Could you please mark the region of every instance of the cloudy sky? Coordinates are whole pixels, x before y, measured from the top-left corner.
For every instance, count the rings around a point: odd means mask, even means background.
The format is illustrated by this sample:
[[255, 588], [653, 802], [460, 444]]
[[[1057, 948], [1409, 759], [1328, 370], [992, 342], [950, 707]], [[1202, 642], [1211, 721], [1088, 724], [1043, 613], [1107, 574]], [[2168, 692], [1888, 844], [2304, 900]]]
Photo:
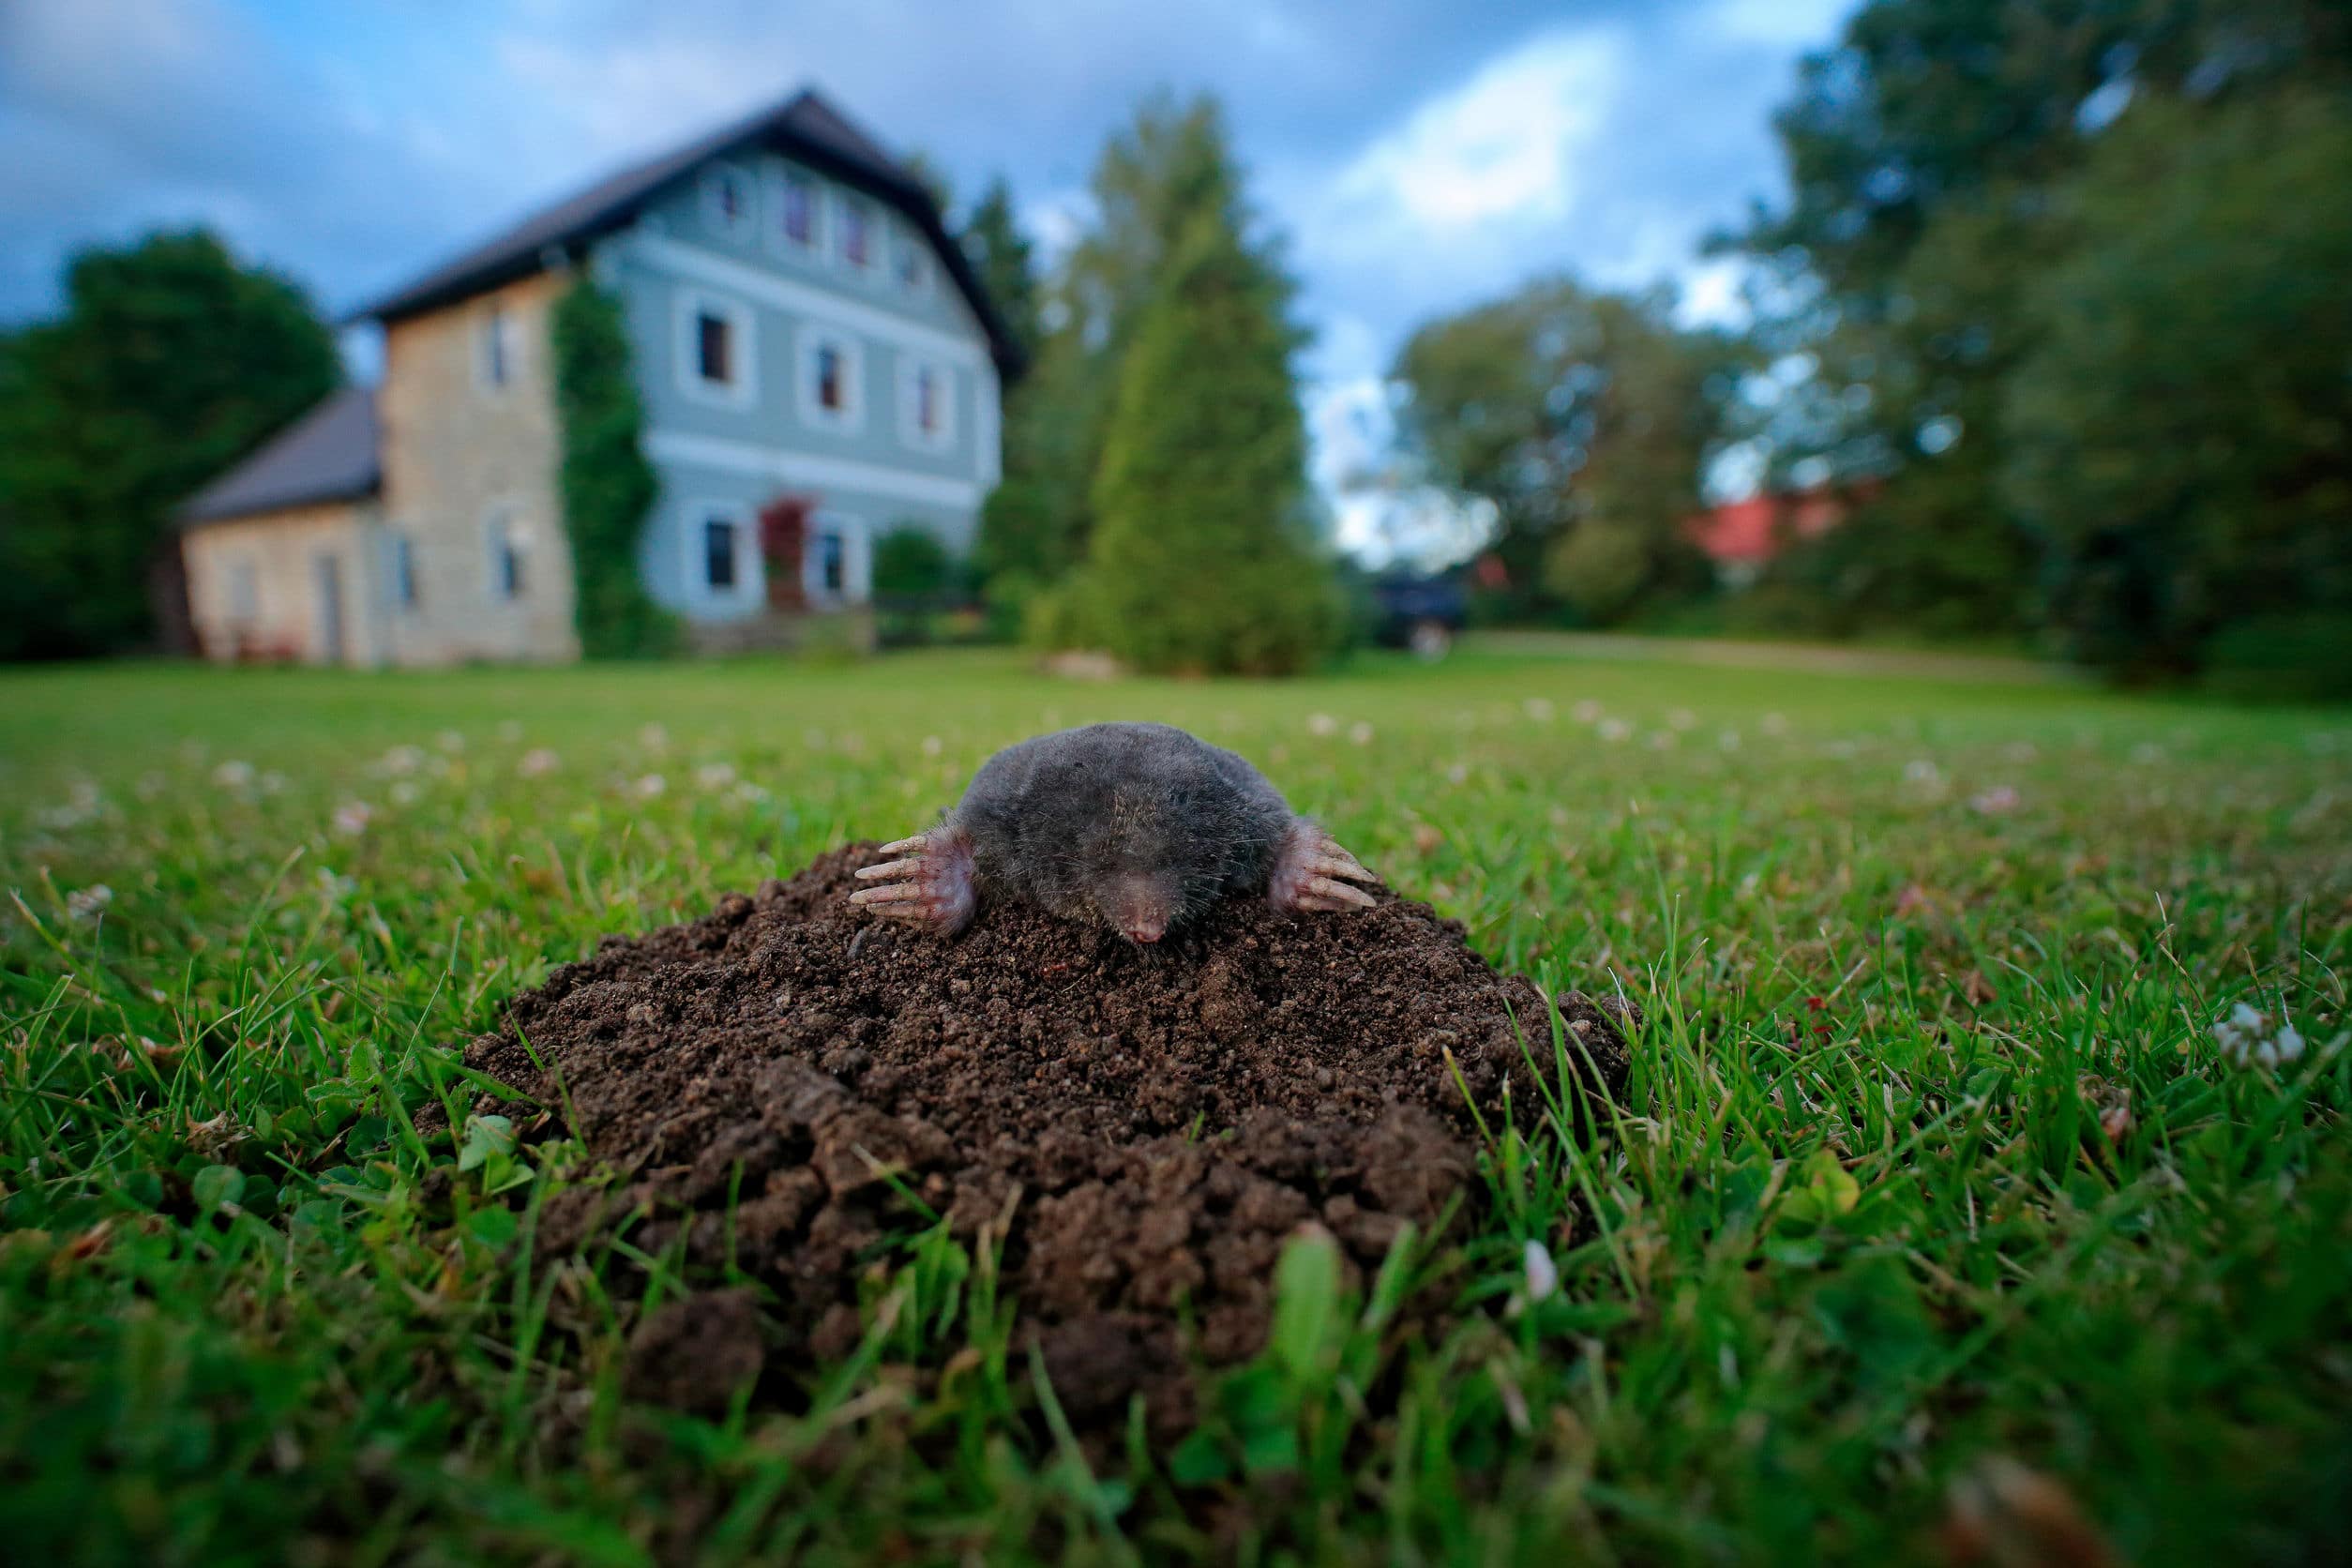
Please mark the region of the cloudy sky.
[[1093, 156], [1143, 92], [1164, 85], [1221, 95], [1265, 214], [1288, 232], [1317, 346], [1306, 367], [1338, 418], [1420, 319], [1500, 294], [1528, 275], [1568, 268], [1605, 284], [1677, 277], [1695, 314], [1722, 309], [1731, 281], [1695, 258], [1696, 240], [1779, 188], [1767, 113], [1787, 92], [1796, 55], [1829, 41], [1851, 0], [862, 0], [851, 5], [716, 0], [0, 0], [0, 322], [50, 309], [59, 263], [76, 246], [200, 219], [305, 282], [328, 310], [342, 309], [599, 173], [813, 82], [897, 150], [921, 149], [967, 191], [999, 170], [1010, 176], [1033, 224], [1049, 237], [1073, 223]]

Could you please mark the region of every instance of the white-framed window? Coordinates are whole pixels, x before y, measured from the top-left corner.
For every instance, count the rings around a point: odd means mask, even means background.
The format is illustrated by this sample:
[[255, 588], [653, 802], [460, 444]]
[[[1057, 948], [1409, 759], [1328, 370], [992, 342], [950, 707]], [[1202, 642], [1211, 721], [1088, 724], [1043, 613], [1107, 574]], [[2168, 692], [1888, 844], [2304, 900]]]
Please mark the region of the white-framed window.
[[942, 364], [902, 352], [897, 357], [898, 431], [903, 444], [926, 451], [945, 451], [955, 441], [955, 383], [951, 370]]
[[697, 400], [731, 408], [749, 407], [757, 398], [755, 322], [751, 309], [738, 301], [700, 289], [679, 289], [675, 306], [675, 360], [680, 389]]
[[484, 520], [488, 595], [493, 602], [509, 603], [521, 599], [528, 591], [528, 560], [530, 541], [528, 527], [513, 505], [503, 504], [493, 506]]
[[894, 272], [899, 285], [908, 294], [920, 295], [929, 287], [931, 271], [927, 242], [916, 230], [901, 226], [897, 231]]
[[859, 197], [844, 193], [839, 201], [839, 256], [845, 264], [856, 270], [870, 271], [878, 261], [880, 221], [872, 204]]
[[406, 534], [395, 531], [391, 535], [391, 572], [394, 604], [402, 611], [415, 611], [419, 605], [419, 595], [413, 541]]
[[820, 511], [810, 519], [803, 554], [803, 590], [809, 604], [824, 606], [865, 602], [868, 596], [865, 529], [862, 519], [832, 511]]
[[770, 184], [770, 230], [779, 249], [791, 253], [820, 254], [823, 240], [823, 187], [816, 176], [804, 170], [789, 166], [773, 175]]
[[802, 423], [818, 428], [850, 431], [863, 428], [863, 356], [857, 339], [847, 333], [824, 327], [803, 326], [798, 337], [798, 404]]
[[498, 391], [510, 384], [520, 373], [522, 341], [520, 322], [514, 313], [497, 302], [489, 303], [476, 317], [475, 333], [475, 360], [477, 384], [486, 390]]
[[225, 596], [227, 614], [234, 624], [249, 626], [259, 620], [261, 611], [259, 569], [256, 562], [248, 558], [230, 561], [226, 570]]
[[703, 221], [712, 232], [731, 235], [742, 234], [751, 221], [752, 188], [743, 173], [731, 164], [714, 164], [703, 172], [699, 182]]
[[733, 503], [706, 501], [687, 503], [684, 512], [687, 579], [696, 597], [723, 602], [748, 599], [759, 591], [756, 525], [748, 508]]

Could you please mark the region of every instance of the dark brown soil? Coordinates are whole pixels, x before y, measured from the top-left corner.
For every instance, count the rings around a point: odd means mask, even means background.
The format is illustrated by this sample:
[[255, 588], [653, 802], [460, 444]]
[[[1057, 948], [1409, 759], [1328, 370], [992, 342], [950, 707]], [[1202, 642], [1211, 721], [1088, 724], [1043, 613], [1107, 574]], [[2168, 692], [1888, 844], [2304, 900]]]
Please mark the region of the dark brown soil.
[[[908, 1230], [912, 1193], [969, 1238], [987, 1230], [1001, 1246], [1004, 1283], [1075, 1420], [1115, 1418], [1138, 1388], [1167, 1426], [1188, 1418], [1190, 1364], [1230, 1365], [1261, 1348], [1274, 1262], [1287, 1237], [1312, 1222], [1334, 1234], [1355, 1268], [1376, 1267], [1405, 1224], [1427, 1229], [1476, 1195], [1472, 1103], [1496, 1126], [1507, 1092], [1526, 1126], [1545, 1103], [1516, 1029], [1541, 1063], [1552, 1061], [1547, 1009], [1535, 986], [1498, 974], [1426, 906], [1390, 897], [1360, 915], [1287, 915], [1238, 899], [1154, 949], [1018, 908], [989, 909], [961, 940], [947, 943], [852, 912], [844, 900], [872, 847], [856, 844], [750, 897], [729, 896], [706, 919], [606, 944], [512, 1003], [507, 1033], [476, 1040], [468, 1063], [567, 1113], [592, 1153], [628, 1176], [603, 1194], [569, 1188], [543, 1214], [539, 1245], [550, 1254], [589, 1244], [626, 1225], [634, 1245], [658, 1252], [683, 1240], [693, 1263], [735, 1262], [771, 1292], [765, 1320], [747, 1291], [698, 1296], [646, 1319], [632, 1343], [631, 1393], [688, 1408], [713, 1409], [782, 1348], [802, 1363], [836, 1358], [857, 1341], [860, 1269], [888, 1235]], [[1561, 1010], [1608, 1090], [1621, 1084], [1625, 1050], [1611, 1017], [1572, 992]]]

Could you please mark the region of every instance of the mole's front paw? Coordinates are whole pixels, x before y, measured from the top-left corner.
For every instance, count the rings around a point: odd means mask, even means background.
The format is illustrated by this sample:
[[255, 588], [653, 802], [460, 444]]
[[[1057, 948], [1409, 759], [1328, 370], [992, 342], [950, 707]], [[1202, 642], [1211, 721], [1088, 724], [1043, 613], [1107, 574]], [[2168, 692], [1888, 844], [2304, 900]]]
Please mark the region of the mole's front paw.
[[1350, 882], [1378, 883], [1380, 879], [1316, 825], [1302, 820], [1290, 829], [1277, 858], [1269, 885], [1269, 899], [1278, 909], [1324, 912], [1374, 907], [1374, 897]]
[[968, 925], [977, 905], [971, 846], [960, 833], [942, 828], [883, 846], [882, 852], [904, 857], [857, 870], [856, 878], [880, 883], [852, 894], [850, 901], [875, 913], [927, 926], [943, 936], [953, 936]]

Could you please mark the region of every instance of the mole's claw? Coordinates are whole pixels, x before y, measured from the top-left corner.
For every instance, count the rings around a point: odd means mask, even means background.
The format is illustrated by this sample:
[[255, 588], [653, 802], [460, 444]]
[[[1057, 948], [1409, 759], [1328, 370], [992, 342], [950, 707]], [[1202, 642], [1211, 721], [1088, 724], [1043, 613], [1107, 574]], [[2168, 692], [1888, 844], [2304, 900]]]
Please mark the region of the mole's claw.
[[1330, 877], [1320, 875], [1308, 878], [1304, 886], [1304, 892], [1360, 907], [1375, 907], [1376, 900], [1361, 889]]
[[855, 878], [877, 883], [850, 894], [849, 904], [873, 914], [910, 921], [953, 936], [971, 920], [977, 902], [971, 846], [959, 832], [943, 827], [884, 846], [882, 852], [911, 852], [899, 858], [858, 869]]
[[1350, 882], [1379, 883], [1379, 878], [1315, 824], [1302, 820], [1294, 823], [1278, 854], [1269, 883], [1269, 898], [1277, 908], [1326, 912], [1375, 907], [1377, 900]]

